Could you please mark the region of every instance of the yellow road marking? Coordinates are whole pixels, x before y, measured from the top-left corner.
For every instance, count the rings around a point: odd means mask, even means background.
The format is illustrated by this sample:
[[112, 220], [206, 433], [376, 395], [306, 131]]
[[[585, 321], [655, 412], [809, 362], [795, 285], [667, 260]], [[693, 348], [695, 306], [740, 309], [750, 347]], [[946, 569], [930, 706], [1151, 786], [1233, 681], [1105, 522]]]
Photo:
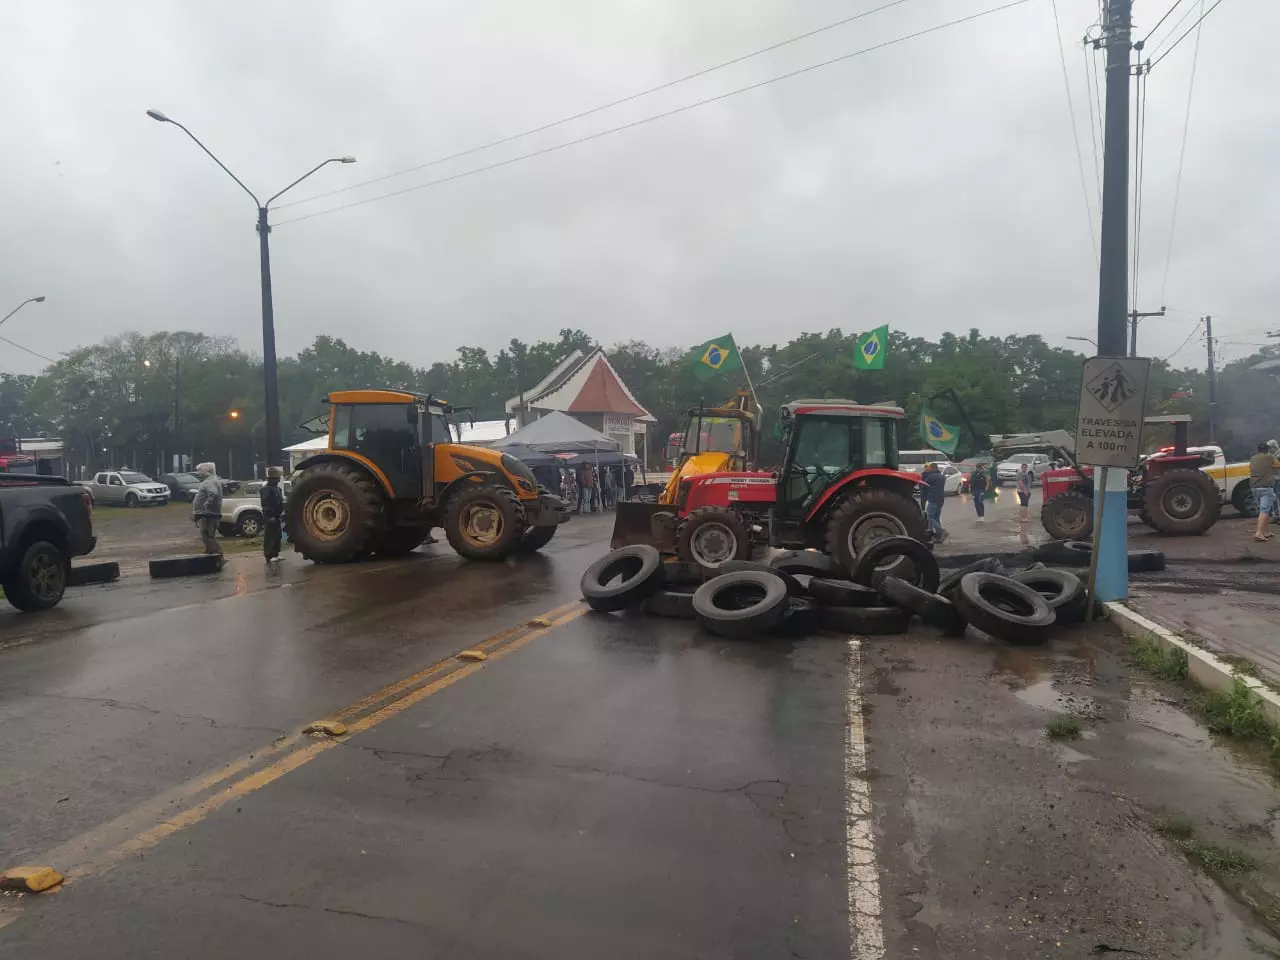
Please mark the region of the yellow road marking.
[[[531, 630], [524, 623], [492, 636], [476, 647], [488, 653], [488, 660], [461, 664], [454, 654], [367, 696], [332, 716], [347, 721], [347, 736], [319, 741], [295, 733], [147, 800], [111, 821], [66, 842], [44, 855], [48, 863], [73, 863], [66, 874], [68, 882], [107, 872], [131, 856], [151, 848], [172, 834], [198, 823], [231, 801], [257, 791], [359, 733], [365, 732], [421, 701], [584, 614], [588, 609], [575, 599], [540, 616], [548, 625]], [[192, 806], [172, 814], [173, 808], [233, 778], [263, 760], [286, 754]], [[12, 921], [13, 915], [0, 910], [0, 929]], [[422, 683], [442, 671], [448, 671], [422, 687]], [[381, 703], [381, 707], [370, 714], [365, 712]], [[88, 852], [96, 849], [105, 851], [99, 854]]]

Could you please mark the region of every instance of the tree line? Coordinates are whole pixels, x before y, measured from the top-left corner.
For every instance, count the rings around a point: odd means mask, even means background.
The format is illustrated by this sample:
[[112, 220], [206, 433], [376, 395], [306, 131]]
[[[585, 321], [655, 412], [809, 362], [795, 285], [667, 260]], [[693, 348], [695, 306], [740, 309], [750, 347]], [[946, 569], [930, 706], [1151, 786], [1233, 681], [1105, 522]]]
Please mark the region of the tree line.
[[[0, 432], [8, 436], [63, 438], [70, 462], [91, 469], [111, 465], [155, 471], [179, 451], [246, 475], [260, 454], [264, 419], [261, 361], [228, 338], [178, 331], [122, 334], [72, 351], [35, 376], [0, 374]], [[920, 408], [941, 391], [954, 390], [979, 435], [1074, 428], [1083, 354], [1049, 345], [1039, 336], [983, 336], [976, 328], [965, 335], [944, 334], [935, 341], [892, 330], [883, 371], [856, 371], [853, 362], [855, 333], [802, 333], [786, 343], [742, 347], [742, 358], [764, 409], [761, 459], [773, 463], [780, 456], [780, 442], [772, 430], [779, 404], [802, 397], [847, 397], [865, 402], [896, 401], [907, 409], [902, 447], [925, 446], [919, 434]], [[338, 338], [318, 336], [308, 348], [279, 362], [282, 439], [286, 445], [309, 437], [298, 425], [322, 412], [322, 396], [334, 389], [389, 387], [430, 393], [467, 409], [473, 419], [501, 418], [506, 400], [535, 385], [574, 349], [591, 350], [596, 342], [583, 330], [564, 329], [557, 338], [529, 344], [515, 339], [494, 354], [480, 347], [459, 347], [456, 358], [423, 366], [355, 348]], [[707, 381], [697, 379], [685, 347], [660, 348], [630, 340], [607, 349], [614, 368], [659, 422], [651, 428], [648, 459], [655, 464], [667, 435], [682, 428], [683, 411], [694, 404], [723, 402], [746, 384], [740, 372]], [[1219, 374], [1215, 439], [1235, 458], [1247, 456], [1256, 443], [1279, 433], [1273, 412], [1280, 407], [1280, 380], [1249, 367], [1280, 355], [1277, 347], [1265, 347], [1253, 356], [1227, 365]], [[1193, 442], [1208, 442], [1208, 374], [1154, 361], [1147, 414], [1191, 413]], [[931, 403], [936, 417], [961, 428], [961, 457], [983, 447], [949, 397]], [[1148, 430], [1148, 446], [1169, 442], [1165, 435]]]

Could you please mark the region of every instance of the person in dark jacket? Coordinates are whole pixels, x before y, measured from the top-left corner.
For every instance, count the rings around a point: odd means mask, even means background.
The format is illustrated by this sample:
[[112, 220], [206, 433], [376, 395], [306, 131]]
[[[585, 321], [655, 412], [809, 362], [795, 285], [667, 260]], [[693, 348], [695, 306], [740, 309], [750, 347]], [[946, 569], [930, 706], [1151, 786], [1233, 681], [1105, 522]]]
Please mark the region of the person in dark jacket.
[[978, 521], [985, 522], [985, 500], [988, 487], [988, 481], [985, 464], [978, 464], [972, 470], [969, 476], [969, 491], [972, 498]]
[[282, 471], [277, 467], [269, 467], [266, 484], [260, 489], [260, 500], [264, 521], [264, 542], [263, 546], [264, 556], [267, 563], [280, 562], [281, 531], [284, 503], [284, 498], [280, 486]]
[[925, 485], [923, 496], [926, 517], [936, 543], [944, 543], [948, 536], [940, 521], [940, 517], [945, 500], [945, 480], [936, 463], [931, 462], [925, 465], [921, 478]]

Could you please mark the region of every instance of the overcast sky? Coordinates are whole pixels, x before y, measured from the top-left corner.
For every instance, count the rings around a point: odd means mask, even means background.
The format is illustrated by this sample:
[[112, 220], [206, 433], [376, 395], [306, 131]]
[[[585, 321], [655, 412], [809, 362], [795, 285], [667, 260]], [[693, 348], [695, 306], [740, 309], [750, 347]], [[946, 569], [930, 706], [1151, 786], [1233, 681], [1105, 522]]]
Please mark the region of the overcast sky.
[[[606, 345], [623, 338], [683, 346], [732, 330], [741, 343], [782, 342], [804, 330], [894, 328], [929, 337], [976, 326], [991, 334], [1042, 332], [1053, 343], [1096, 330], [1096, 273], [1049, 0], [1040, 0], [614, 135], [452, 182], [285, 225], [285, 220], [478, 167], [653, 114], [996, 5], [1001, 0], [907, 0], [891, 10], [514, 144], [273, 213], [272, 251], [279, 352], [293, 353], [321, 332], [421, 365], [451, 358], [462, 343], [495, 348], [581, 326]], [[328, 166], [284, 199], [294, 201], [384, 175], [606, 102], [878, 5], [885, 0], [419, 0], [178, 3], [168, 1], [5, 0], [0, 9], [0, 119], [7, 142], [0, 192], [0, 314], [27, 296], [48, 295], [7, 322], [3, 335], [49, 356], [121, 331], [183, 328], [236, 336], [248, 350], [262, 350], [254, 204], [178, 129], [146, 118], [150, 106], [184, 123], [253, 189], [268, 196], [325, 157], [354, 153], [359, 164]], [[1280, 31], [1280, 5], [1271, 0], [1227, 0], [1204, 24], [1166, 303], [1179, 311], [1142, 326], [1142, 352], [1162, 357], [1181, 345], [1201, 312], [1212, 313], [1227, 357], [1246, 354], [1279, 324], [1280, 64], [1271, 41]], [[1160, 304], [1175, 177], [1193, 53], [1193, 34], [1150, 74], [1140, 308]], [[1097, 0], [1057, 0], [1089, 189], [1097, 204], [1081, 35], [1097, 20]], [[43, 362], [0, 342], [0, 369], [35, 373]], [[1173, 0], [1137, 0], [1137, 35], [1145, 34]], [[1204, 346], [1194, 338], [1174, 360], [1200, 364]]]

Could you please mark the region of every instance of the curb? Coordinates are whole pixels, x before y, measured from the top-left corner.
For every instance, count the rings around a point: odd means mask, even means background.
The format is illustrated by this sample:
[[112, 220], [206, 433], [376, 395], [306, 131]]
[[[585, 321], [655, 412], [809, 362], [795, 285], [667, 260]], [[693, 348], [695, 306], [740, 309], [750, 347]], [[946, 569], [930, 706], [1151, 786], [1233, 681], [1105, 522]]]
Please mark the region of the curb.
[[1242, 682], [1259, 697], [1265, 714], [1271, 723], [1280, 725], [1280, 695], [1255, 678], [1236, 673], [1231, 665], [1205, 650], [1186, 642], [1166, 628], [1119, 602], [1105, 602], [1104, 606], [1109, 619], [1131, 640], [1145, 640], [1153, 642], [1167, 652], [1176, 649], [1187, 655], [1188, 679], [1202, 688], [1219, 692], [1229, 691], [1237, 681]]

